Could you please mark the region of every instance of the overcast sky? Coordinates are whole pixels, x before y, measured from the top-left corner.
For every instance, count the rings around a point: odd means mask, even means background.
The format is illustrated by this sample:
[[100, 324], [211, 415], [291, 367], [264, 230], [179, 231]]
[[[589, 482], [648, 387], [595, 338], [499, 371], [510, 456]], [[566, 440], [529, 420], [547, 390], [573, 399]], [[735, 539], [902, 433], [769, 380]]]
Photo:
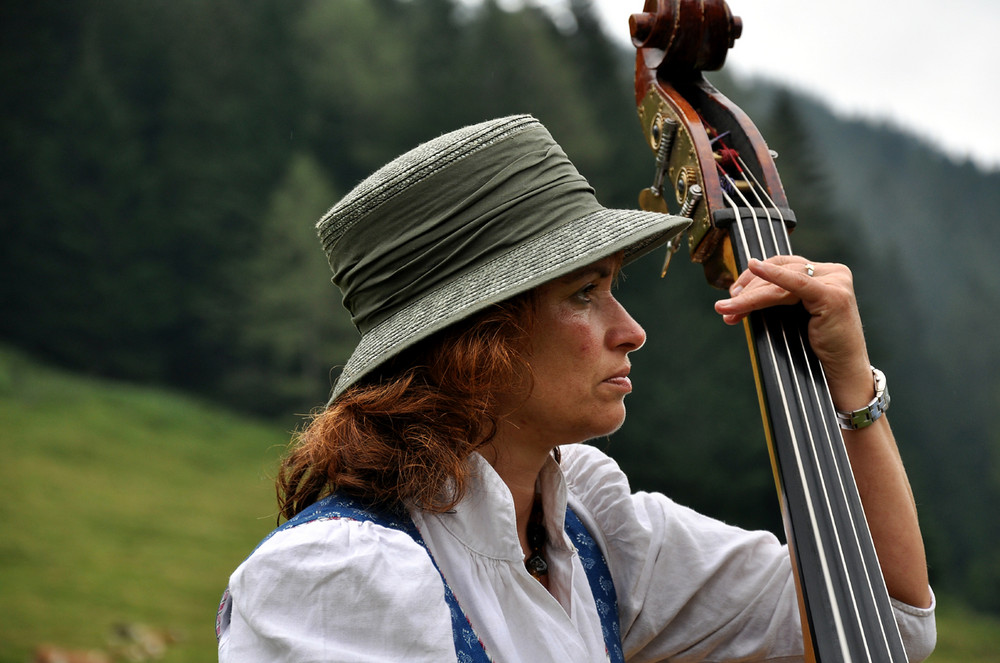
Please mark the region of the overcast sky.
[[[980, 165], [1000, 170], [1000, 107], [1000, 0], [818, 0], [728, 0], [732, 12], [743, 19], [743, 34], [728, 56], [726, 69], [735, 73], [766, 77], [813, 94], [842, 114], [887, 119], [956, 156], [973, 158]], [[593, 0], [613, 36], [628, 40], [628, 15], [642, 10], [643, 0]], [[537, 4], [559, 4], [560, 0], [537, 0]]]

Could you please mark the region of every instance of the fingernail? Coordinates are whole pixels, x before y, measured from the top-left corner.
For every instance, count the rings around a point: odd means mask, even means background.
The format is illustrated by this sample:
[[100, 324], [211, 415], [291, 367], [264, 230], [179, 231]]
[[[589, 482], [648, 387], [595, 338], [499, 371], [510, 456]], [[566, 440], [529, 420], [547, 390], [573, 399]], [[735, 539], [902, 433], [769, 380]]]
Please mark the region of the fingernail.
[[735, 284], [729, 289], [730, 297], [734, 297], [740, 293], [743, 289], [743, 286]]

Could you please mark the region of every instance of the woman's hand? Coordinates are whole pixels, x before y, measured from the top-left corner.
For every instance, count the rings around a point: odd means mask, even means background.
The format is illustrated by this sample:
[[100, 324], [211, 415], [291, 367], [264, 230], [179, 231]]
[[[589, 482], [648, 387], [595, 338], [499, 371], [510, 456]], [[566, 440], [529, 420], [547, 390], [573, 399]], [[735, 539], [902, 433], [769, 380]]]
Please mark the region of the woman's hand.
[[[874, 384], [853, 286], [852, 274], [846, 266], [830, 263], [811, 263], [801, 256], [778, 256], [765, 261], [751, 260], [747, 270], [731, 285], [729, 298], [716, 302], [715, 308], [727, 324], [737, 324], [751, 312], [775, 306], [801, 303], [809, 314], [808, 333], [810, 343], [823, 365], [834, 406], [841, 411], [850, 411], [865, 407], [874, 395]], [[913, 606], [928, 607], [931, 603], [923, 544], [911, 491], [887, 418], [883, 416], [873, 424], [862, 429], [844, 432], [844, 439], [869, 526], [890, 595]]]
[[776, 256], [765, 261], [751, 260], [748, 269], [742, 273], [730, 288], [730, 298], [716, 302], [715, 309], [727, 324], [737, 324], [751, 312], [774, 306], [801, 303], [809, 314], [808, 333], [810, 343], [823, 365], [835, 406], [842, 411], [850, 411], [865, 406], [874, 395], [873, 379], [850, 269], [838, 263], [812, 263], [800, 256]]

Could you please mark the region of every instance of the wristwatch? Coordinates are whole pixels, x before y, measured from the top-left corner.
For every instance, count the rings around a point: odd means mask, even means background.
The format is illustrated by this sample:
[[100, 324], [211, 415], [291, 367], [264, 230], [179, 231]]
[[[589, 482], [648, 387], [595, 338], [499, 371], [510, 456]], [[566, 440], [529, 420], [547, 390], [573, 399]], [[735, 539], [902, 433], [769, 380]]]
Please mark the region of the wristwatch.
[[885, 374], [872, 365], [875, 389], [875, 397], [863, 408], [849, 412], [836, 412], [840, 428], [847, 430], [855, 430], [867, 427], [880, 418], [888, 409], [890, 402], [890, 397], [887, 390]]

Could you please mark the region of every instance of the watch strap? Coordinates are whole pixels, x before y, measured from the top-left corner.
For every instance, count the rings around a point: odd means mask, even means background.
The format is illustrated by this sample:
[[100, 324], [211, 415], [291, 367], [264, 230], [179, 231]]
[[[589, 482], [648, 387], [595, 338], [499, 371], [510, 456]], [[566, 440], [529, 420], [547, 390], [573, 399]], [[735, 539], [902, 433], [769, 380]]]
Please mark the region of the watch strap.
[[836, 411], [839, 425], [843, 430], [856, 430], [867, 427], [883, 416], [890, 404], [890, 397], [887, 388], [885, 375], [878, 369], [872, 366], [875, 390], [875, 396], [865, 407], [849, 412]]

